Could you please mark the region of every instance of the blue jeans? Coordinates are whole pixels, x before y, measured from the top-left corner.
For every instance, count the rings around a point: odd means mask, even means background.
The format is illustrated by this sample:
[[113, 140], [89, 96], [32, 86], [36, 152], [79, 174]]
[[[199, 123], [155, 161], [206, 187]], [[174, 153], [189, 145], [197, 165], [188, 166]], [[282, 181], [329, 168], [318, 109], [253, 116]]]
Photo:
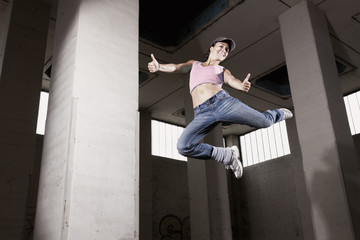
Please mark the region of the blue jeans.
[[[243, 103], [238, 99], [230, 96], [224, 89], [210, 98], [200, 105], [194, 108], [194, 120], [187, 125], [178, 142], [177, 147], [180, 154], [186, 157], [201, 159], [210, 159], [212, 156], [213, 146], [205, 143], [198, 143], [220, 122], [243, 124], [258, 128], [266, 128], [282, 120], [283, 120], [283, 112], [277, 109], [272, 110], [268, 110], [262, 113], [250, 107]], [[222, 160], [214, 158], [216, 161], [223, 162]]]

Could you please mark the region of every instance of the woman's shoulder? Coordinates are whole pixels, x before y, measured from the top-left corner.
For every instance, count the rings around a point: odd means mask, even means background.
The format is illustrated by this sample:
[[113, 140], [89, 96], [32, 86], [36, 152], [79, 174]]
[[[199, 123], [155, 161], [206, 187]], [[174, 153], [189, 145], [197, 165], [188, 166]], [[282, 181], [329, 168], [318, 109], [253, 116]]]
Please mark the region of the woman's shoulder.
[[192, 68], [193, 66], [197, 66], [201, 64], [202, 63], [196, 60], [190, 60], [185, 63]]

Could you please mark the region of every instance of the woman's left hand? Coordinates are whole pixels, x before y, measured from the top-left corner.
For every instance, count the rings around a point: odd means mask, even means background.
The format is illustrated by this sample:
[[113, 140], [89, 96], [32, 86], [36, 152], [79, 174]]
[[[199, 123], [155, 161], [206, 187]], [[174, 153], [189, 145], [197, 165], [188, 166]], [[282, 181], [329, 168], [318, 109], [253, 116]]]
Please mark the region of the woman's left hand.
[[224, 74], [224, 82], [233, 88], [244, 92], [248, 92], [251, 86], [251, 84], [249, 81], [251, 75], [248, 73], [245, 79], [242, 81], [236, 78], [232, 75], [228, 69], [225, 69]]
[[247, 92], [249, 91], [251, 87], [251, 83], [249, 81], [251, 74], [250, 76], [250, 72], [246, 77], [242, 83], [242, 91]]

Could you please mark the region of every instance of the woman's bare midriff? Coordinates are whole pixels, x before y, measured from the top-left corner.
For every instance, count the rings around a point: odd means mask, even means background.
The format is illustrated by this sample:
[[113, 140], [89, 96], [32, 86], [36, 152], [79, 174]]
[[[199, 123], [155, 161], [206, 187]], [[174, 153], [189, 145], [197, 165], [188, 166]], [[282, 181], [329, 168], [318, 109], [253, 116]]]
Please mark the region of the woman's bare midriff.
[[209, 83], [205, 83], [196, 87], [191, 93], [192, 97], [193, 107], [194, 108], [206, 101], [206, 100], [210, 98], [223, 89], [220, 86]]

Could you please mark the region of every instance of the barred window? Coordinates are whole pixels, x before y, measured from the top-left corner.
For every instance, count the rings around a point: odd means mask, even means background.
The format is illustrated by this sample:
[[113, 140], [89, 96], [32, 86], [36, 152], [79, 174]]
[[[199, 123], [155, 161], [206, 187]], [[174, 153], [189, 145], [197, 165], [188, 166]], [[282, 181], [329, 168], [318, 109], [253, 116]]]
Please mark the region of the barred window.
[[37, 124], [36, 133], [40, 135], [44, 135], [45, 133], [45, 126], [47, 115], [48, 103], [49, 93], [42, 91], [41, 91], [40, 95], [40, 99], [39, 106]]
[[186, 161], [188, 160], [177, 152], [177, 144], [178, 140], [182, 133], [185, 128], [177, 126], [176, 125], [170, 124], [155, 120], [151, 120], [152, 136], [152, 155], [179, 160]]
[[285, 121], [281, 121], [268, 128], [261, 129], [251, 132], [240, 137], [240, 141], [242, 158], [244, 167], [256, 164], [261, 162], [280, 157], [286, 155], [290, 154], [290, 150], [287, 132], [286, 125]]
[[344, 98], [345, 105], [349, 123], [350, 128], [351, 132], [352, 135], [359, 134], [360, 132], [360, 91], [357, 92], [349, 95], [345, 97]]

